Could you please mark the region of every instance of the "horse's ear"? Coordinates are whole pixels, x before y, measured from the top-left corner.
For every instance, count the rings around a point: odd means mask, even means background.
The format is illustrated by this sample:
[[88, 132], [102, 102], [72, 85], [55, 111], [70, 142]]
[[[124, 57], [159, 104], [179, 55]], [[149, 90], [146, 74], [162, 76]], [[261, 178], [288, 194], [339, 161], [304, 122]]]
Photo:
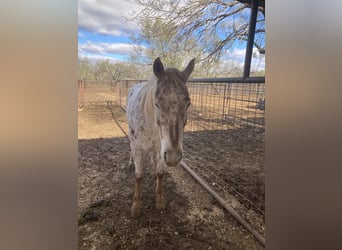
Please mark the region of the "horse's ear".
[[164, 67], [159, 57], [157, 57], [154, 62], [153, 65], [153, 71], [156, 77], [158, 78], [162, 75], [164, 71]]
[[188, 79], [194, 68], [195, 60], [195, 58], [193, 58], [182, 72], [184, 75], [186, 79]]

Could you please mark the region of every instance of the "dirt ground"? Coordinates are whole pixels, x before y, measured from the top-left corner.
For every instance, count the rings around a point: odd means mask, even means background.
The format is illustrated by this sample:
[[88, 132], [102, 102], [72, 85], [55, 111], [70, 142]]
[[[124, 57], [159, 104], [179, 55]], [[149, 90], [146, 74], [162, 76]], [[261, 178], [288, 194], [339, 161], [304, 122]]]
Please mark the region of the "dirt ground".
[[[79, 179], [78, 184], [79, 196], [78, 200], [79, 212], [79, 249], [263, 249], [262, 245], [228, 213], [195, 181], [180, 166], [170, 169], [165, 180], [164, 187], [167, 203], [166, 209], [158, 210], [155, 206], [155, 175], [146, 168], [143, 184], [142, 213], [138, 219], [131, 219], [130, 210], [134, 187], [134, 170], [128, 166], [130, 149], [128, 139], [125, 135], [126, 127], [124, 114], [120, 108], [113, 104], [86, 105], [78, 112], [79, 160]], [[191, 144], [185, 144], [185, 150], [191, 150]], [[209, 162], [216, 155], [206, 156]], [[200, 162], [204, 160], [196, 159]]]

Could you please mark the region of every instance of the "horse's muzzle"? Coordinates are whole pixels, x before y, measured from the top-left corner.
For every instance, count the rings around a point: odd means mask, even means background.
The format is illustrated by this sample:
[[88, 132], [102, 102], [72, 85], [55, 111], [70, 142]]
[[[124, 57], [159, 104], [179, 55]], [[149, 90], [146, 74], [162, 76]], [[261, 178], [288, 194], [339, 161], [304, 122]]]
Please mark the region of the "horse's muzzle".
[[169, 150], [165, 151], [163, 156], [165, 161], [168, 167], [169, 166], [175, 166], [181, 161], [182, 157], [182, 151], [179, 149], [175, 150]]

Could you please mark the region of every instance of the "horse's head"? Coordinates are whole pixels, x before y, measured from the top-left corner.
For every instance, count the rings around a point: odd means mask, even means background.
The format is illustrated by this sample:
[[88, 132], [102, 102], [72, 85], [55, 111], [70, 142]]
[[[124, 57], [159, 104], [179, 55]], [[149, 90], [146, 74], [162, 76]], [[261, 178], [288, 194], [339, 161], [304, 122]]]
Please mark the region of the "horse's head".
[[190, 100], [188, 90], [186, 84], [187, 81], [194, 68], [194, 63], [195, 59], [192, 59], [183, 71], [173, 68], [167, 68], [165, 69], [159, 57], [154, 61], [153, 68], [154, 73], [157, 78], [157, 86], [155, 94], [155, 118], [159, 131], [161, 142], [161, 159], [169, 166], [176, 166], [182, 158], [183, 152], [182, 139], [183, 141], [184, 126], [186, 125], [187, 117], [186, 113], [190, 104]]

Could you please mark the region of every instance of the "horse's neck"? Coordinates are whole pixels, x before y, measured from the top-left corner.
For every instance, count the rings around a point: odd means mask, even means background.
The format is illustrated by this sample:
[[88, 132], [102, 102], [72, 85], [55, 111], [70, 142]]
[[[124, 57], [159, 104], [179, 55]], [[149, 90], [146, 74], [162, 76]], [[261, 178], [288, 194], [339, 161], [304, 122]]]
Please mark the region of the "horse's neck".
[[144, 96], [142, 106], [144, 115], [148, 120], [149, 121], [153, 121], [154, 119], [154, 102], [156, 87], [156, 81], [153, 77], [144, 87], [144, 92], [146, 92], [142, 95]]

